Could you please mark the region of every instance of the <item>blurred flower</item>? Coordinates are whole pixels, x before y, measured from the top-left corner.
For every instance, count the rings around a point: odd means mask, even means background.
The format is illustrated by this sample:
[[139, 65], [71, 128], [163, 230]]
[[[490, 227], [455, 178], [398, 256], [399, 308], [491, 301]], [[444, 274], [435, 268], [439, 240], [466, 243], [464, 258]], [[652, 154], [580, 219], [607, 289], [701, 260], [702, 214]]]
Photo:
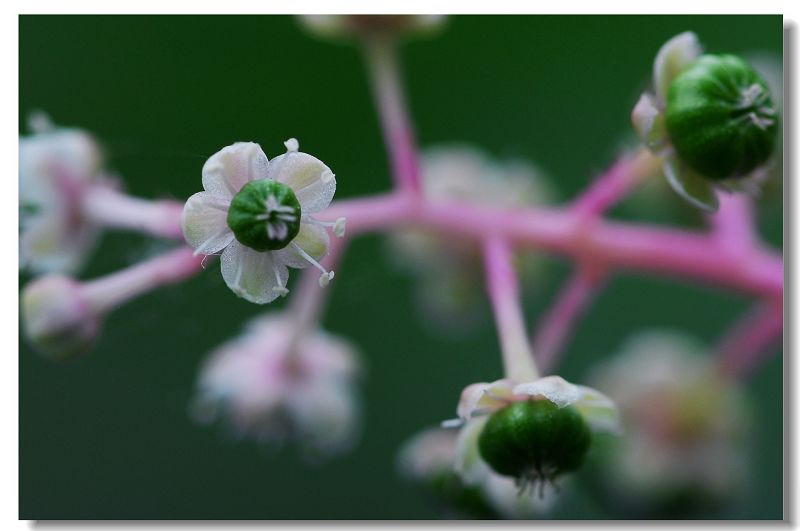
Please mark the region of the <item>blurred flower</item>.
[[89, 350], [99, 335], [101, 327], [101, 317], [95, 310], [93, 302], [81, 283], [62, 275], [49, 275], [39, 278], [26, 285], [21, 295], [22, 317], [25, 327], [25, 334], [36, 350], [52, 360], [66, 360], [77, 356]]
[[258, 144], [246, 142], [236, 143], [223, 149], [208, 159], [203, 168], [202, 179], [204, 191], [190, 197], [184, 208], [182, 227], [186, 241], [195, 249], [195, 253], [207, 255], [221, 253], [221, 271], [226, 284], [237, 295], [257, 304], [264, 304], [287, 294], [288, 267], [303, 268], [312, 265], [321, 271], [320, 286], [326, 286], [335, 274], [324, 269], [318, 262], [327, 254], [329, 238], [325, 228], [330, 226], [338, 236], [344, 235], [344, 218], [332, 223], [318, 221], [311, 215], [326, 208], [334, 195], [336, 186], [335, 176], [327, 166], [313, 156], [298, 151], [299, 146], [295, 138], [286, 141], [287, 152], [270, 162]]
[[95, 243], [99, 230], [82, 214], [82, 199], [90, 184], [97, 182], [102, 160], [100, 149], [94, 138], [84, 131], [78, 129], [54, 128], [44, 115], [36, 115], [31, 119], [35, 133], [19, 139], [20, 266], [36, 273], [56, 272], [69, 273], [78, 270]]
[[[480, 246], [474, 243], [446, 237], [430, 232], [415, 229], [395, 232], [389, 238], [389, 252], [399, 267], [418, 275], [416, 297], [426, 322], [432, 321], [441, 326], [459, 329], [467, 328], [480, 320], [482, 307], [482, 291], [474, 288], [484, 282]], [[513, 160], [500, 163], [492, 161], [479, 150], [464, 146], [434, 148], [425, 152], [422, 162], [422, 176], [423, 192], [428, 200], [439, 203], [452, 202], [464, 202], [499, 208], [517, 208], [549, 202], [553, 195], [540, 170], [523, 161]], [[541, 263], [530, 255], [521, 255], [518, 269], [524, 279], [530, 280], [541, 272]]]
[[723, 378], [715, 371], [711, 359], [700, 344], [683, 334], [657, 331], [639, 333], [625, 344], [616, 358], [595, 369], [592, 380], [597, 387], [604, 390], [619, 405], [627, 436], [613, 442], [606, 468], [614, 473], [603, 474], [604, 483], [616, 497], [633, 511], [657, 511], [666, 506], [671, 511], [677, 511], [676, 503], [713, 504], [729, 499], [743, 487], [745, 476], [745, 435], [749, 424], [747, 404], [737, 383]]
[[701, 46], [695, 33], [685, 32], [674, 37], [662, 46], [655, 59], [653, 70], [654, 93], [644, 92], [633, 110], [632, 122], [643, 143], [656, 154], [664, 158], [663, 171], [672, 188], [692, 205], [707, 211], [716, 211], [718, 207], [716, 189], [745, 191], [754, 194], [766, 176], [777, 133], [777, 109], [770, 94], [770, 87], [749, 64], [738, 56], [702, 54]]
[[198, 421], [206, 424], [221, 419], [237, 436], [279, 444], [289, 440], [297, 442], [305, 450], [313, 454], [331, 455], [348, 451], [356, 441], [360, 423], [359, 402], [354, 384], [360, 370], [354, 347], [346, 341], [319, 330], [309, 334], [298, 335], [295, 321], [287, 314], [269, 314], [253, 320], [241, 336], [224, 344], [211, 354], [199, 374], [193, 410]]
[[299, 15], [300, 22], [309, 32], [325, 38], [347, 38], [357, 36], [366, 37], [376, 35], [416, 34], [432, 32], [440, 28], [444, 22], [446, 17], [442, 15]]
[[404, 478], [427, 487], [441, 503], [446, 512], [469, 518], [487, 518], [528, 519], [544, 516], [551, 510], [558, 498], [552, 486], [547, 486], [544, 496], [521, 496], [513, 479], [505, 477], [488, 470], [484, 476], [472, 484], [466, 484], [454, 470], [458, 440], [458, 431], [436, 427], [420, 432], [404, 444], [398, 456], [398, 471]]
[[[620, 428], [617, 408], [608, 397], [591, 388], [572, 384], [557, 376], [549, 376], [530, 382], [518, 383], [505, 379], [489, 383], [472, 384], [463, 390], [457, 410], [459, 419], [445, 422], [445, 426], [461, 426], [455, 463], [456, 470], [466, 484], [479, 484], [495, 473], [514, 478], [521, 492], [538, 483], [540, 496], [544, 495], [545, 489], [560, 473], [572, 471], [581, 464], [589, 446], [592, 431], [618, 433]], [[547, 411], [539, 411], [543, 406]]]

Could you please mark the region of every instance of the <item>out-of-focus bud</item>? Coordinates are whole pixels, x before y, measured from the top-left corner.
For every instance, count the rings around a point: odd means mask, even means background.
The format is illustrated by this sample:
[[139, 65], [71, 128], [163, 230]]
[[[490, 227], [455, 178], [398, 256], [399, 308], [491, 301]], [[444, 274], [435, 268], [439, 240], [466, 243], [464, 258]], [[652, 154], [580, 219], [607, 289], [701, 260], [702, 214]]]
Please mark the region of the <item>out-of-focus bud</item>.
[[73, 358], [90, 349], [98, 336], [101, 324], [99, 318], [94, 312], [81, 284], [68, 277], [53, 275], [39, 278], [28, 284], [22, 294], [22, 313], [26, 335], [36, 349], [48, 358], [59, 361]]
[[713, 517], [717, 509], [736, 500], [745, 485], [749, 409], [737, 383], [723, 378], [715, 370], [704, 347], [685, 335], [669, 332], [652, 331], [639, 334], [628, 341], [615, 359], [596, 368], [592, 379], [594, 385], [612, 397], [619, 406], [625, 427], [625, 437], [607, 442], [604, 469], [599, 475], [602, 480], [599, 490], [630, 517], [642, 518]]
[[302, 25], [311, 33], [326, 38], [339, 38], [368, 37], [378, 35], [408, 35], [432, 33], [440, 28], [445, 20], [445, 15], [300, 15], [299, 19]]

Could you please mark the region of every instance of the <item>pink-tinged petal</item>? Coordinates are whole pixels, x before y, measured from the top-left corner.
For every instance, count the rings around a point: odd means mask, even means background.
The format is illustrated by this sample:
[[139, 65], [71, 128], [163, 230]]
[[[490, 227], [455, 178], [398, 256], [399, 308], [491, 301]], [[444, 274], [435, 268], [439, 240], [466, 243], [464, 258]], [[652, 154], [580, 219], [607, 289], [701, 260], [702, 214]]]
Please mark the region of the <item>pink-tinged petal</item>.
[[314, 213], [324, 209], [329, 205], [334, 195], [336, 187], [335, 176], [328, 166], [313, 156], [300, 152], [290, 152], [272, 159], [269, 169], [268, 177], [291, 187], [300, 203], [303, 213]]
[[592, 430], [598, 432], [606, 432], [616, 434], [621, 434], [622, 430], [621, 421], [618, 409], [614, 402], [610, 398], [596, 390], [585, 386], [578, 386], [580, 393], [580, 398], [572, 405], [583, 417], [589, 425]]
[[239, 142], [226, 147], [213, 155], [206, 161], [202, 171], [202, 181], [204, 189], [209, 192], [231, 199], [247, 182], [266, 178], [269, 164], [268, 159], [259, 145], [251, 142]]
[[[329, 236], [326, 230], [321, 226], [309, 223], [301, 223], [300, 231], [291, 243], [296, 245], [315, 260], [320, 261], [327, 253], [330, 242]], [[275, 253], [276, 260], [291, 268], [305, 268], [311, 264], [298, 251], [292, 244], [276, 252]]]
[[465, 426], [460, 430], [456, 444], [454, 468], [464, 482], [469, 485], [477, 485], [483, 482], [491, 472], [488, 466], [481, 457], [478, 448], [478, 439], [489, 417], [484, 416], [469, 420]]
[[663, 172], [668, 182], [675, 191], [691, 204], [700, 209], [710, 213], [716, 212], [719, 207], [719, 200], [713, 187], [708, 180], [698, 174], [681, 161], [675, 154], [666, 156], [663, 166]]
[[233, 241], [234, 236], [227, 223], [227, 215], [230, 202], [218, 195], [207, 192], [199, 192], [190, 197], [185, 204], [181, 221], [181, 225], [184, 237], [188, 244], [195, 249], [195, 254], [213, 254], [220, 251]]
[[35, 273], [73, 273], [79, 270], [95, 243], [99, 233], [98, 229], [92, 225], [64, 218], [58, 215], [52, 216], [38, 216], [31, 220], [20, 235], [19, 246], [20, 268], [25, 268]]
[[516, 395], [527, 395], [533, 397], [543, 397], [557, 405], [560, 408], [568, 406], [578, 401], [581, 397], [582, 393], [579, 387], [570, 383], [558, 376], [548, 376], [532, 382], [528, 382], [520, 384], [514, 387], [513, 392]]
[[272, 252], [258, 252], [234, 240], [225, 249], [221, 257], [221, 269], [224, 280], [230, 289], [239, 296], [251, 302], [258, 304], [265, 304], [271, 302], [281, 294], [278, 288], [285, 285], [288, 279], [288, 271], [284, 265], [275, 261]]
[[513, 391], [514, 383], [509, 380], [499, 380], [491, 383], [480, 383], [472, 384], [465, 388], [462, 392], [457, 411], [459, 418], [467, 421], [475, 416], [488, 413], [507, 405], [513, 400]]
[[702, 49], [697, 35], [692, 32], [684, 32], [672, 38], [661, 47], [654, 62], [653, 79], [656, 94], [659, 104], [663, 107], [670, 84], [679, 73], [690, 63], [701, 55]]

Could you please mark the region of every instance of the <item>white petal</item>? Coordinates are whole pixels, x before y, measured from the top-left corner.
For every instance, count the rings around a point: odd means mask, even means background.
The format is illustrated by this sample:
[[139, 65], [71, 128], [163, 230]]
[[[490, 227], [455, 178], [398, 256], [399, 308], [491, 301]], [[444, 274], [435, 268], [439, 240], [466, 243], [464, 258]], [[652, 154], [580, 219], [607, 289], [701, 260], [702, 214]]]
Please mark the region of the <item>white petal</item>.
[[239, 142], [224, 148], [210, 157], [206, 162], [202, 171], [202, 180], [203, 186], [206, 191], [220, 195], [229, 199], [233, 197], [247, 182], [266, 178], [268, 165], [268, 159], [259, 145], [251, 142]]
[[269, 166], [268, 177], [276, 181], [286, 184], [292, 188], [300, 204], [303, 213], [313, 213], [322, 210], [328, 206], [334, 195], [336, 187], [335, 176], [328, 166], [313, 156], [300, 152], [292, 152], [274, 158]]
[[692, 32], [684, 32], [672, 38], [661, 47], [655, 59], [653, 77], [656, 96], [662, 106], [666, 100], [668, 89], [673, 79], [690, 63], [700, 56], [702, 49], [696, 34]]
[[509, 380], [498, 380], [491, 383], [478, 383], [467, 386], [462, 392], [458, 406], [457, 413], [460, 418], [467, 421], [477, 415], [488, 413], [509, 404], [513, 398], [513, 394], [512, 390], [515, 384]]
[[[292, 242], [298, 246], [315, 260], [320, 261], [327, 253], [330, 241], [327, 231], [321, 226], [309, 223], [301, 223], [300, 230]], [[276, 252], [276, 259], [289, 267], [298, 268], [304, 268], [310, 265], [308, 261], [298, 253], [296, 249], [290, 245]]]
[[222, 250], [233, 240], [234, 236], [227, 223], [227, 216], [230, 202], [220, 196], [207, 192], [200, 192], [191, 196], [187, 201], [184, 207], [181, 224], [184, 236], [188, 244], [195, 249], [195, 254], [213, 254]]
[[580, 387], [570, 383], [558, 376], [548, 376], [535, 381], [520, 384], [514, 387], [513, 392], [516, 395], [541, 396], [549, 400], [561, 408], [568, 406], [578, 401], [582, 395]]
[[456, 445], [454, 469], [461, 477], [464, 482], [469, 485], [473, 485], [480, 484], [491, 472], [488, 466], [480, 456], [478, 448], [478, 438], [483, 428], [489, 417], [485, 416], [470, 420], [460, 431]]
[[26, 268], [35, 273], [75, 273], [80, 269], [88, 253], [95, 244], [99, 231], [96, 227], [77, 221], [65, 219], [61, 216], [38, 216], [34, 218], [20, 235], [19, 250], [20, 268]]
[[621, 423], [618, 408], [610, 398], [596, 390], [585, 386], [576, 386], [580, 389], [581, 397], [572, 405], [585, 419], [593, 431], [600, 431], [618, 434], [622, 433]]
[[667, 133], [665, 121], [663, 113], [657, 107], [654, 99], [649, 93], [643, 93], [633, 110], [632, 115], [632, 122], [640, 138], [648, 148], [656, 152], [663, 148], [668, 142], [669, 138]]
[[221, 269], [224, 280], [230, 289], [239, 296], [251, 302], [258, 304], [269, 303], [279, 296], [279, 290], [272, 289], [278, 286], [277, 274], [280, 278], [280, 284], [285, 285], [288, 278], [288, 272], [284, 264], [276, 263], [271, 252], [259, 252], [249, 248], [233, 240], [223, 253], [221, 259]]
[[714, 213], [719, 209], [719, 201], [713, 187], [709, 181], [698, 174], [679, 160], [677, 156], [671, 154], [664, 160], [663, 170], [668, 182], [676, 192], [694, 206], [707, 212]]

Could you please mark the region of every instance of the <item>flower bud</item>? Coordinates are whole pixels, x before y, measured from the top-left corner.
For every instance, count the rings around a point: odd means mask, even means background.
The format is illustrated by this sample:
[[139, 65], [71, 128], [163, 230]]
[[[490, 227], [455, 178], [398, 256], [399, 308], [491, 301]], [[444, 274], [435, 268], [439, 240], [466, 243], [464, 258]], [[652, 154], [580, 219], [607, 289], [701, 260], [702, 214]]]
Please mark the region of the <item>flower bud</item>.
[[666, 125], [672, 144], [683, 162], [707, 178], [718, 180], [744, 177], [766, 162], [772, 154], [778, 130], [776, 109], [766, 82], [744, 59], [733, 55], [709, 55], [701, 57], [689, 65], [672, 81], [667, 95], [666, 110]]
[[480, 454], [493, 470], [502, 475], [516, 477], [523, 487], [529, 483], [551, 481], [561, 474], [578, 469], [583, 463], [591, 443], [591, 432], [587, 423], [576, 409], [570, 406], [559, 408], [557, 404], [545, 399], [533, 399], [513, 403], [493, 413], [485, 424], [478, 441]]
[[39, 278], [26, 286], [22, 294], [22, 314], [25, 325], [25, 332], [35, 349], [49, 359], [60, 361], [74, 358], [90, 349], [98, 336], [100, 327], [100, 320], [92, 311], [79, 283], [65, 276], [54, 275]]
[[290, 186], [268, 179], [247, 182], [232, 199], [227, 217], [227, 223], [239, 242], [257, 251], [275, 250], [284, 248], [296, 237], [300, 230], [301, 210], [300, 204]]
[[381, 34], [395, 35], [400, 34], [423, 33], [437, 30], [442, 24], [445, 17], [441, 15], [300, 15], [299, 19], [304, 27], [310, 32], [326, 38], [345, 38], [355, 36], [367, 36]]

